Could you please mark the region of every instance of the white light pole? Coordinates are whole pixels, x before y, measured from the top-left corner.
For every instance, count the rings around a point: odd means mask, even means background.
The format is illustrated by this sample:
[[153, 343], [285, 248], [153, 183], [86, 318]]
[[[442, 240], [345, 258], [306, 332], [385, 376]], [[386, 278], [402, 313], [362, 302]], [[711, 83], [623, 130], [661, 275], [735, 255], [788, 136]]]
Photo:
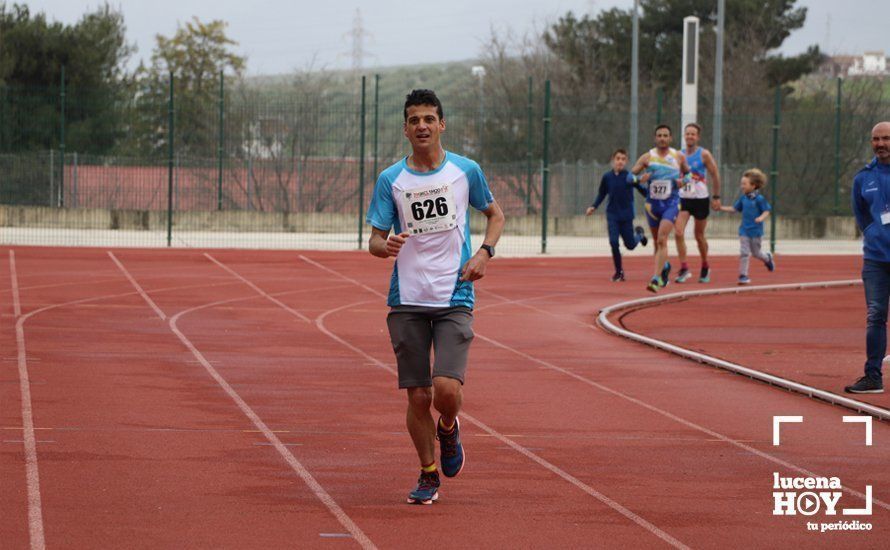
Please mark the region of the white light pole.
[[485, 119], [484, 98], [484, 80], [486, 73], [485, 66], [478, 65], [471, 67], [471, 74], [479, 79], [479, 108], [480, 112], [478, 130], [479, 149], [478, 153], [479, 157], [478, 160], [481, 164], [483, 161], [483, 151]]
[[681, 124], [678, 133], [682, 136], [684, 127], [688, 124], [696, 122], [697, 114], [698, 65], [699, 47], [699, 17], [689, 16], [683, 19], [683, 55], [681, 92], [682, 96], [681, 109]]
[[639, 0], [634, 0], [634, 4], [632, 22], [632, 58], [631, 81], [631, 111], [630, 130], [629, 157], [632, 162], [636, 161], [638, 150], [638, 141], [639, 119], [638, 107], [639, 97], [639, 82], [638, 78], [639, 68]]

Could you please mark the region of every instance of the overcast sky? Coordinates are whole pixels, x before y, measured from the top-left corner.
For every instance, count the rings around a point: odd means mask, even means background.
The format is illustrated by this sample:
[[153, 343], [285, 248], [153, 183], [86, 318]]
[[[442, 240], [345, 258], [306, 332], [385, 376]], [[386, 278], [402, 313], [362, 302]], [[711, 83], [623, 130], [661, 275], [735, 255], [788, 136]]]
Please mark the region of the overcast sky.
[[[239, 43], [236, 50], [248, 58], [248, 73], [252, 75], [282, 73], [308, 67], [347, 68], [352, 64], [352, 34], [356, 9], [360, 9], [364, 31], [365, 67], [385, 66], [470, 59], [476, 57], [492, 28], [522, 33], [551, 21], [570, 10], [577, 14], [592, 13], [615, 6], [631, 7], [633, 0], [453, 0], [412, 4], [403, 0], [214, 0], [112, 0], [124, 13], [128, 38], [139, 47], [130, 64], [135, 66], [140, 59], [148, 60], [155, 43], [155, 34], [171, 36], [179, 24], [197, 15], [201, 20], [223, 19], [229, 23], [228, 35]], [[809, 8], [806, 26], [786, 40], [781, 53], [797, 54], [811, 44], [817, 44], [829, 53], [860, 53], [867, 50], [890, 50], [887, 25], [890, 20], [890, 3], [886, 0], [798, 0], [798, 4]], [[44, 11], [49, 18], [73, 24], [86, 12], [101, 4], [98, 0], [18, 0], [36, 11]]]

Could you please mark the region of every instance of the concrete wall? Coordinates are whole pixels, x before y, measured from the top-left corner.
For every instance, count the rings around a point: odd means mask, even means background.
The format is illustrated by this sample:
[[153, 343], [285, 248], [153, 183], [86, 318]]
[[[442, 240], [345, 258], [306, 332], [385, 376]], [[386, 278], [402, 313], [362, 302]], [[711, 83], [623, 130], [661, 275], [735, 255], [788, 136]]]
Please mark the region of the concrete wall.
[[[356, 214], [304, 213], [267, 213], [252, 211], [193, 211], [174, 213], [174, 230], [189, 231], [332, 233], [346, 233], [358, 230]], [[166, 212], [141, 210], [74, 209], [44, 207], [32, 207], [0, 205], [0, 227], [75, 229], [110, 229], [160, 231], [166, 230]], [[779, 216], [777, 220], [777, 239], [855, 239], [858, 235], [853, 217], [787, 218]], [[548, 236], [604, 236], [607, 231], [605, 217], [601, 212], [590, 217], [582, 216], [553, 217], [548, 219]], [[740, 215], [713, 213], [709, 219], [708, 235], [717, 238], [733, 238], [737, 236]], [[509, 216], [504, 234], [522, 236], [538, 236], [542, 232], [539, 216]], [[470, 221], [476, 233], [484, 229], [484, 216], [473, 210]], [[638, 217], [637, 223], [644, 225], [645, 221]], [[369, 227], [365, 226], [365, 234], [369, 234]]]

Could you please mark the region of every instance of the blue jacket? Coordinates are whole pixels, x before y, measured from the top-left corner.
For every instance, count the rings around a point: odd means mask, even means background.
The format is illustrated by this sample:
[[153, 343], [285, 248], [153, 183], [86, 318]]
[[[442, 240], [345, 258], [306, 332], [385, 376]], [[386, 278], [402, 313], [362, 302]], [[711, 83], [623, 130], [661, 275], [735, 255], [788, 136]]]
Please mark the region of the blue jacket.
[[763, 236], [763, 222], [758, 222], [754, 220], [766, 211], [770, 211], [771, 208], [766, 198], [756, 190], [751, 193], [741, 195], [734, 204], [733, 208], [737, 211], [742, 213], [742, 221], [739, 227], [739, 236], [754, 238]]
[[609, 198], [606, 213], [608, 218], [618, 221], [626, 221], [634, 219], [634, 203], [633, 190], [635, 189], [645, 198], [645, 189], [641, 185], [628, 183], [628, 170], [623, 170], [617, 174], [613, 170], [609, 170], [603, 175], [596, 199], [592, 206], [597, 209], [608, 194]]
[[852, 208], [859, 228], [863, 234], [863, 250], [865, 259], [883, 262], [890, 262], [890, 224], [884, 224], [881, 220], [881, 212], [890, 212], [890, 165], [878, 163], [875, 157], [870, 163], [857, 173], [854, 179], [852, 191]]

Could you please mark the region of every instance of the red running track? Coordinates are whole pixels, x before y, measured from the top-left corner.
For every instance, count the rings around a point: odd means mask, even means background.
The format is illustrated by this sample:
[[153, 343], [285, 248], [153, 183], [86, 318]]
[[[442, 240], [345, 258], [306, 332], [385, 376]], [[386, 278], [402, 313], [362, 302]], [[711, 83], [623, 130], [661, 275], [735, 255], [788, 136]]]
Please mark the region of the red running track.
[[[862, 426], [842, 423], [846, 411], [608, 335], [591, 325], [598, 308], [642, 295], [648, 259], [628, 261], [629, 283], [604, 283], [609, 259], [497, 259], [479, 288], [476, 332], [465, 396], [464, 439], [470, 462], [459, 478], [443, 483], [441, 500], [435, 506], [413, 507], [402, 503], [416, 476], [416, 460], [404, 426], [404, 396], [396, 388], [382, 298], [392, 264], [358, 253], [128, 250], [5, 248], [0, 251], [2, 375], [0, 379], [0, 473], [3, 491], [0, 520], [4, 548], [28, 548], [39, 535], [50, 548], [136, 547], [307, 548], [353, 547], [410, 548], [434, 539], [442, 547], [788, 547], [883, 547], [890, 528], [890, 428], [875, 422], [873, 447], [863, 445]], [[873, 516], [773, 517], [772, 473], [784, 476], [837, 475], [846, 487], [840, 507], [860, 508], [865, 485], [873, 485]], [[837, 257], [818, 259], [785, 258], [770, 283], [855, 278], [856, 259]], [[861, 520], [873, 525], [871, 532], [814, 533], [807, 530], [806, 521]], [[807, 421], [785, 429], [780, 447], [772, 446], [773, 415], [803, 415]], [[19, 375], [27, 373], [34, 431], [27, 430]], [[734, 259], [718, 260], [716, 282], [733, 280]], [[37, 479], [29, 476], [27, 440], [34, 438]]]

